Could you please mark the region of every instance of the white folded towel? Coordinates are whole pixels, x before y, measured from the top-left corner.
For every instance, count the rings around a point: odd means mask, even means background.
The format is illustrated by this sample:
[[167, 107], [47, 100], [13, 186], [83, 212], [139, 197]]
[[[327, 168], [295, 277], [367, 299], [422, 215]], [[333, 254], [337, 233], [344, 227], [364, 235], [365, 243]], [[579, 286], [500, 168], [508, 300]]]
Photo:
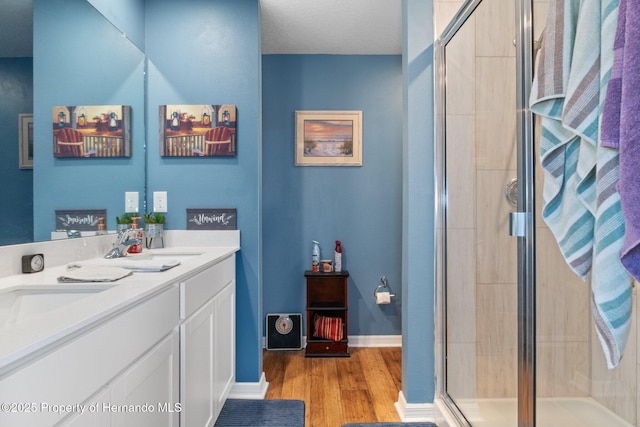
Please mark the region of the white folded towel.
[[160, 272], [174, 267], [180, 264], [180, 261], [176, 259], [165, 259], [161, 260], [145, 259], [138, 259], [126, 257], [121, 258], [107, 259], [96, 259], [92, 260], [75, 262], [68, 264], [68, 267], [97, 266], [104, 266], [117, 267], [133, 271], [142, 272]]
[[131, 275], [133, 272], [129, 270], [117, 267], [100, 266], [96, 265], [92, 266], [87, 266], [70, 268], [61, 276], [56, 279], [60, 282], [112, 282]]

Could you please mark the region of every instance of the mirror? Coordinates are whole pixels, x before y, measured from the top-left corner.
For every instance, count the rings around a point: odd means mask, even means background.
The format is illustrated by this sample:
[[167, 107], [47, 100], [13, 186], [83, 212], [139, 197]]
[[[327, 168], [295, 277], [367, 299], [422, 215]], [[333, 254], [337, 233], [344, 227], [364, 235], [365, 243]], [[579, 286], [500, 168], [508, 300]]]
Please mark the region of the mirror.
[[[13, 184], [0, 187], [0, 199], [5, 208], [0, 208], [0, 220], [7, 225], [0, 230], [0, 244], [13, 244], [34, 241], [49, 240], [55, 227], [55, 210], [107, 209], [107, 229], [115, 230], [115, 217], [124, 213], [124, 196], [127, 191], [139, 192], [140, 201], [139, 211], [144, 212], [145, 180], [145, 54], [94, 7], [87, 1], [81, 2], [69, 0], [35, 0], [36, 6], [33, 10], [34, 39], [33, 44], [33, 153], [34, 161], [33, 170], [19, 170], [24, 178], [32, 174], [32, 179], [10, 180]], [[131, 156], [116, 158], [53, 158], [52, 108], [59, 105], [64, 106], [91, 105], [127, 105], [131, 107]], [[24, 220], [31, 212], [32, 236], [15, 236], [15, 230], [25, 230], [30, 224], [16, 224], [15, 217]], [[9, 204], [5, 200], [16, 200], [15, 193], [24, 194], [32, 190], [33, 204], [27, 207], [27, 200]], [[2, 60], [18, 62], [27, 58], [0, 58], [0, 66]], [[17, 157], [11, 167], [18, 171]], [[17, 141], [17, 114], [14, 134]]]
[[[4, 12], [0, 16], [0, 135], [2, 139], [2, 156], [0, 156], [0, 180], [3, 184], [0, 188], [0, 220], [5, 225], [0, 233], [0, 245], [19, 243], [31, 240], [33, 235], [32, 172], [29, 168], [20, 168], [20, 149], [19, 144], [20, 114], [29, 114], [33, 112], [32, 43], [32, 7], [29, 1], [0, 0], [0, 6]], [[11, 10], [10, 14], [4, 11]]]

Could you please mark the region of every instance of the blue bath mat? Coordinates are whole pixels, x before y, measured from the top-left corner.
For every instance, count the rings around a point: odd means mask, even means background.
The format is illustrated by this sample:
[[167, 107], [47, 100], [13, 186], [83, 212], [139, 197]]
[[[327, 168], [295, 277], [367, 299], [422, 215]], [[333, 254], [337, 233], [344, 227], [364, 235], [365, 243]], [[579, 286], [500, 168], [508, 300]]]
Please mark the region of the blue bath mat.
[[380, 423], [355, 423], [345, 424], [341, 427], [437, 427], [437, 425], [429, 422], [418, 422], [400, 423], [390, 422], [392, 423], [385, 422]]
[[215, 423], [215, 427], [304, 427], [305, 421], [305, 408], [304, 401], [298, 400], [259, 400], [227, 399]]

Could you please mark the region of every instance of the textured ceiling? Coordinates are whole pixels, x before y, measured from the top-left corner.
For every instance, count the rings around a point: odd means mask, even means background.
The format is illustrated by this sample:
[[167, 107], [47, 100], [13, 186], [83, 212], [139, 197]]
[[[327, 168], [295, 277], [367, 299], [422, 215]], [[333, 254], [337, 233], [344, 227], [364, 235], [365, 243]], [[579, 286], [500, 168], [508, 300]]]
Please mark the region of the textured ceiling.
[[402, 46], [402, 36], [401, 0], [260, 0], [261, 10], [262, 54], [401, 54]]
[[[401, 0], [260, 0], [261, 12], [262, 53], [267, 54], [401, 54]], [[33, 29], [33, 21], [32, 16], [33, 0], [0, 0], [0, 57], [32, 57]]]

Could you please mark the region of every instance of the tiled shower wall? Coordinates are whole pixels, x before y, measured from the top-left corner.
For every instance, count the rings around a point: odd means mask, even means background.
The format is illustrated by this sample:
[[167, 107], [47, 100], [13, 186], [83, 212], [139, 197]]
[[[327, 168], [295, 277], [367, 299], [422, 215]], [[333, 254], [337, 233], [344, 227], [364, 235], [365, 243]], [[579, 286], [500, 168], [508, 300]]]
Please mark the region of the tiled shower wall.
[[[517, 305], [515, 239], [507, 235], [508, 212], [512, 209], [503, 196], [504, 185], [516, 175], [515, 120], [515, 46], [514, 2], [510, 0], [484, 0], [446, 48], [447, 80], [446, 103], [447, 233], [447, 389], [455, 399], [515, 397], [517, 381], [516, 316]], [[592, 397], [634, 425], [639, 425], [636, 412], [640, 404], [640, 396], [636, 391], [640, 378], [639, 360], [640, 342], [637, 338], [637, 297], [634, 289], [634, 319], [628, 346], [621, 365], [615, 370], [608, 371], [591, 319], [589, 283], [581, 281], [567, 266], [558, 250], [554, 237], [541, 218], [538, 207], [537, 218], [537, 381], [538, 397]], [[458, 1], [435, 1], [436, 27], [439, 36], [462, 4]], [[546, 15], [547, 2], [534, 2], [534, 38], [539, 39]], [[542, 175], [538, 168], [536, 174], [537, 201], [541, 204]]]

